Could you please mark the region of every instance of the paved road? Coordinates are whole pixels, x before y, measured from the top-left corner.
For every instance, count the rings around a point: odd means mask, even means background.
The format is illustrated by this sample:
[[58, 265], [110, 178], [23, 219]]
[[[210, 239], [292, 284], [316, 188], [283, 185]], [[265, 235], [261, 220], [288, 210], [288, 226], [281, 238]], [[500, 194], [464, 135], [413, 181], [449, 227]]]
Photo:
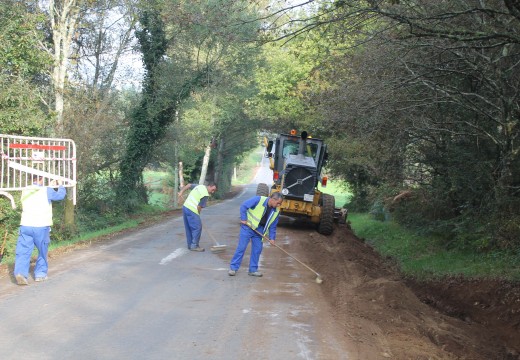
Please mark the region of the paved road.
[[[254, 194], [257, 185], [251, 185], [236, 198], [208, 207], [202, 215], [204, 225], [221, 244], [227, 245], [227, 250], [221, 254], [189, 252], [186, 248], [182, 218], [175, 218], [148, 228], [118, 237], [106, 243], [74, 251], [51, 260], [49, 280], [43, 283], [30, 282], [29, 286], [19, 287], [7, 276], [0, 277], [0, 358], [5, 359], [280, 359], [347, 359], [348, 355], [319, 287], [314, 281], [314, 276], [274, 247], [265, 247], [261, 260], [262, 279], [247, 276], [248, 255], [244, 259], [243, 266], [234, 278], [227, 275], [229, 261], [234, 251], [238, 232], [238, 207], [241, 202]], [[293, 241], [289, 230], [280, 230], [279, 243]], [[208, 249], [212, 244], [211, 237], [204, 233], [201, 245]]]

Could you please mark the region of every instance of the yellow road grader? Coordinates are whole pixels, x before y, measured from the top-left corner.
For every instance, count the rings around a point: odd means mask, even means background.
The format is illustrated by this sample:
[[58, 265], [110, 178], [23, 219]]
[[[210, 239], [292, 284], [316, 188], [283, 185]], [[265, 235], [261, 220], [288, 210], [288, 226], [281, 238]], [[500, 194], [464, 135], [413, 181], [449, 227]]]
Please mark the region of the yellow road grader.
[[298, 135], [294, 129], [288, 134], [279, 134], [274, 141], [264, 138], [264, 143], [266, 150], [265, 156], [270, 159], [270, 168], [273, 172], [273, 184], [270, 189], [266, 183], [258, 184], [256, 194], [262, 196], [268, 196], [275, 191], [283, 194], [284, 198], [280, 211], [284, 215], [309, 221], [317, 225], [317, 231], [322, 234], [329, 235], [333, 232], [334, 222], [344, 218], [340, 209], [335, 208], [335, 201], [334, 196], [324, 193], [318, 189], [318, 183], [325, 187], [327, 183], [327, 177], [320, 175], [327, 158], [327, 147], [323, 140], [311, 137], [304, 131]]

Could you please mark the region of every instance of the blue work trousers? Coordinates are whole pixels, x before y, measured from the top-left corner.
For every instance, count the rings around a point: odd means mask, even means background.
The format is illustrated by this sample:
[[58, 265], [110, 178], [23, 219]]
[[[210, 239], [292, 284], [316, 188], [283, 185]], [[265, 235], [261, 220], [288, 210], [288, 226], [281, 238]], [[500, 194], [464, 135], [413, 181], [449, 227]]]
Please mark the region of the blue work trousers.
[[[247, 226], [242, 224], [240, 230], [238, 245], [234, 255], [230, 263], [230, 269], [235, 271], [239, 269], [246, 250], [250, 240], [251, 242], [251, 252], [249, 266], [249, 272], [256, 272], [258, 269], [259, 259], [262, 252], [263, 246], [262, 240], [261, 236], [256, 233], [251, 229]], [[263, 226], [256, 229], [261, 233], [264, 231]]]
[[14, 270], [14, 274], [16, 275], [20, 274], [27, 278], [29, 273], [30, 263], [32, 252], [35, 246], [38, 251], [38, 257], [35, 265], [34, 274], [35, 277], [43, 277], [47, 276], [48, 268], [48, 263], [47, 259], [48, 249], [50, 242], [50, 226], [41, 227], [20, 226], [16, 249], [16, 254]]
[[193, 212], [185, 207], [183, 207], [183, 217], [186, 235], [187, 245], [188, 249], [198, 248], [202, 230], [202, 224], [201, 220], [200, 215]]

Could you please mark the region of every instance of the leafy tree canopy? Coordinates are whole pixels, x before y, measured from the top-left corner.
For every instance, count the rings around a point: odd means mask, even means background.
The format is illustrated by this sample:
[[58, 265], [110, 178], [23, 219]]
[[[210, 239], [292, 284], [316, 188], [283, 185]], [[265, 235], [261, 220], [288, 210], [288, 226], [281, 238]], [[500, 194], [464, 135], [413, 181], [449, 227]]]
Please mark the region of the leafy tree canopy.
[[0, 3], [0, 22], [2, 26], [0, 33], [0, 127], [4, 133], [29, 135], [36, 134], [41, 135], [50, 124], [50, 119], [42, 103], [44, 89], [41, 85], [46, 78], [51, 60], [47, 53], [43, 51], [41, 46], [44, 34], [41, 30], [44, 19], [44, 15], [38, 11], [37, 3], [7, 0]]

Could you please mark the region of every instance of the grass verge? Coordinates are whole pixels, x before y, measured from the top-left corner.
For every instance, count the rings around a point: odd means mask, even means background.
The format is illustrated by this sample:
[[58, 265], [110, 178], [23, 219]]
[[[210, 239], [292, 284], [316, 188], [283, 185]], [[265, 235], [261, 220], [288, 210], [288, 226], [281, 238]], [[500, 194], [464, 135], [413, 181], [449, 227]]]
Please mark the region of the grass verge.
[[[131, 219], [121, 219], [121, 223], [114, 220], [116, 224], [97, 230], [83, 232], [78, 235], [66, 240], [56, 240], [53, 235], [56, 230], [51, 233], [51, 242], [49, 246], [49, 252], [51, 256], [53, 252], [60, 253], [72, 248], [104, 239], [108, 236], [116, 235], [120, 232], [137, 228], [145, 224], [152, 224], [161, 221], [164, 217], [171, 213], [171, 211], [166, 211], [162, 208], [156, 206], [148, 205], [143, 207], [140, 211], [133, 215]], [[15, 252], [16, 238], [14, 238], [10, 248], [4, 255], [0, 265], [13, 265], [15, 260]], [[37, 257], [37, 250], [33, 249], [32, 257]]]
[[369, 214], [350, 213], [349, 220], [356, 235], [364, 240], [372, 246], [383, 256], [390, 257], [396, 261], [404, 275], [411, 276], [420, 279], [441, 278], [447, 276], [463, 276], [469, 278], [497, 278], [516, 281], [520, 280], [520, 259], [518, 255], [503, 251], [497, 252], [480, 253], [457, 250], [447, 250], [439, 244], [438, 238], [420, 235], [413, 231], [405, 229], [391, 221], [382, 222], [377, 220], [373, 220]]

